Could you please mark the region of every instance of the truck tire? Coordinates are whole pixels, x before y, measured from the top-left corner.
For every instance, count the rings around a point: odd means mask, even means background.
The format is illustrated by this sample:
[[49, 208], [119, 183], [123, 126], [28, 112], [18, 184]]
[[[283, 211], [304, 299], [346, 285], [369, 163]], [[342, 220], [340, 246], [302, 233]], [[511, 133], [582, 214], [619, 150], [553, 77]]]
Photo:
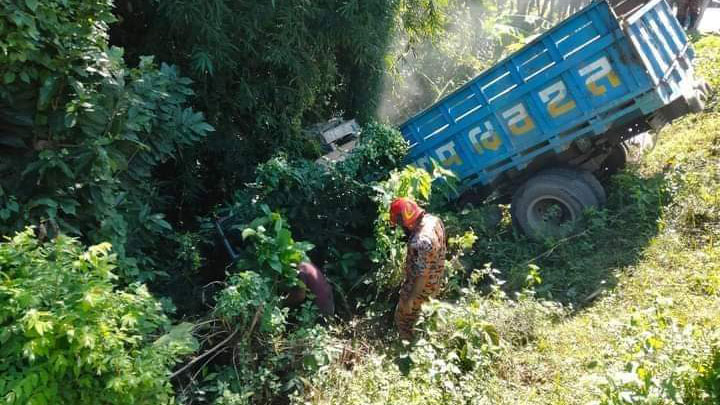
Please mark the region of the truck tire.
[[692, 113], [699, 113], [703, 111], [705, 107], [705, 103], [700, 96], [700, 92], [695, 92], [698, 93], [692, 96], [693, 97], [685, 98], [689, 109]]
[[707, 81], [703, 79], [697, 79], [695, 85], [695, 90], [701, 93], [701, 98], [706, 101], [709, 97], [711, 93], [711, 87]]
[[583, 171], [567, 169], [551, 169], [539, 173], [530, 179], [514, 194], [511, 206], [512, 221], [527, 235], [534, 240], [542, 240], [550, 237], [555, 238], [563, 237], [575, 230], [585, 210], [591, 207], [598, 207], [605, 202], [605, 193], [598, 181], [592, 174]]
[[580, 171], [583, 180], [592, 190], [596, 197], [597, 202], [597, 206], [601, 206], [605, 204], [607, 200], [607, 196], [606, 192], [604, 188], [596, 176], [594, 176], [591, 172], [587, 171]]
[[567, 168], [552, 168], [541, 171], [541, 174], [559, 176], [563, 177], [567, 182], [574, 183], [588, 187], [590, 191], [594, 194], [596, 200], [589, 200], [588, 204], [604, 205], [607, 199], [605, 190], [601, 183], [590, 171]]

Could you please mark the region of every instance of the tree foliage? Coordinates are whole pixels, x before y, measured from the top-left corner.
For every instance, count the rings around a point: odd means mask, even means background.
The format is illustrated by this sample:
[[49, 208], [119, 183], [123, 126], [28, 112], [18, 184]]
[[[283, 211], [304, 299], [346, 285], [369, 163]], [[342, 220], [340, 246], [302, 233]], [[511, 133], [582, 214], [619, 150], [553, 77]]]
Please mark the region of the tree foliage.
[[299, 239], [308, 241], [319, 248], [310, 254], [314, 262], [325, 266], [335, 280], [344, 285], [351, 285], [372, 266], [364, 254], [373, 244], [373, 219], [378, 209], [374, 184], [385, 179], [392, 170], [402, 165], [408, 147], [407, 143], [398, 131], [387, 126], [372, 123], [364, 126], [357, 145], [345, 160], [334, 164], [321, 165], [307, 159], [292, 159], [281, 155], [270, 159], [257, 167], [255, 181], [246, 189], [236, 193], [230, 205], [219, 211], [222, 216], [232, 215], [238, 223], [247, 224], [259, 213], [259, 207], [264, 204], [284, 214], [292, 224], [298, 224], [295, 231]]
[[[248, 224], [237, 226], [243, 245], [238, 258], [221, 290], [214, 297], [214, 308], [201, 329], [208, 347], [232, 348], [224, 360], [207, 363], [193, 374], [198, 375], [205, 366], [207, 378], [201, 381], [191, 377], [182, 392], [182, 398], [188, 402], [231, 404], [264, 404], [303, 389], [305, 377], [327, 362], [330, 355], [325, 343], [328, 337], [327, 329], [316, 324], [319, 314], [310, 300], [299, 306], [288, 307], [287, 298], [298, 288], [305, 288], [297, 276], [297, 265], [307, 260], [306, 252], [313, 248], [310, 243], [295, 240], [288, 224], [281, 215], [262, 205], [260, 215]], [[224, 347], [222, 342], [231, 342]]]
[[363, 123], [373, 117], [378, 103], [390, 40], [397, 30], [407, 31], [413, 39], [435, 34], [442, 25], [448, 0], [322, 0], [306, 2], [203, 0], [159, 0], [141, 3], [130, 0], [117, 2], [121, 21], [113, 30], [113, 40], [138, 54], [151, 53], [181, 66], [196, 82], [196, 105], [207, 112], [210, 122], [219, 130], [203, 149], [185, 152], [194, 156], [189, 160], [202, 162], [202, 168], [194, 172], [198, 193], [194, 195], [198, 207], [206, 208], [231, 196], [245, 182], [253, 179], [255, 166], [282, 151], [293, 157], [315, 158], [319, 155], [316, 143], [302, 134], [302, 128], [338, 115], [359, 118]]
[[[554, 22], [569, 15], [565, 12], [540, 14], [540, 8], [554, 0], [525, 2], [521, 0], [454, 0], [445, 9], [446, 16], [437, 35], [431, 38], [413, 38], [409, 33], [401, 31], [396, 36], [388, 52], [394, 57], [386, 74], [382, 100], [378, 113], [381, 118], [398, 124], [456, 90], [483, 71], [522, 46], [528, 40], [550, 28]], [[575, 10], [584, 2], [576, 1], [568, 4], [568, 10]]]
[[127, 291], [115, 290], [115, 255], [110, 253], [110, 245], [106, 243], [85, 249], [74, 239], [61, 235], [52, 242], [42, 243], [37, 240], [32, 229], [27, 229], [0, 245], [0, 373], [0, 399], [7, 404], [105, 404], [170, 403], [172, 391], [166, 375], [178, 356], [194, 349], [194, 342], [183, 326], [153, 343], [152, 337], [170, 325], [159, 302], [152, 298], [144, 286], [135, 285]]
[[[157, 66], [151, 57], [142, 57], [137, 68], [130, 68], [124, 63], [122, 49], [107, 47], [107, 25], [114, 21], [110, 1], [5, 1], [1, 4], [5, 12], [0, 15], [0, 116], [0, 214], [0, 232], [6, 235], [31, 223], [41, 224], [44, 233], [53, 235], [61, 231], [86, 238], [93, 243], [112, 242], [119, 257], [130, 264], [122, 270], [130, 279], [153, 277], [153, 255], [147, 255], [156, 241], [168, 239], [167, 232], [173, 228], [164, 218], [162, 208], [171, 201], [161, 194], [153, 170], [172, 159], [176, 159], [182, 148], [195, 144], [213, 129], [204, 120], [203, 115], [185, 106], [192, 93], [189, 79], [180, 77], [176, 68], [164, 64]], [[139, 275], [137, 260], [148, 271]]]

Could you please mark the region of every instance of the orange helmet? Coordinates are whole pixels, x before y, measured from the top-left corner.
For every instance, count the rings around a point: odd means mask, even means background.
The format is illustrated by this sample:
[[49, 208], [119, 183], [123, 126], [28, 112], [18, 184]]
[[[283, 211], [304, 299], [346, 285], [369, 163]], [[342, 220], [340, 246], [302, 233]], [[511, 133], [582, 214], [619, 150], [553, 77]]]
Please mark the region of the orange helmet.
[[398, 217], [401, 217], [402, 223], [406, 228], [413, 228], [419, 218], [424, 214], [424, 210], [418, 206], [416, 202], [408, 198], [401, 197], [396, 199], [391, 203], [390, 210], [390, 221], [392, 226], [397, 226]]

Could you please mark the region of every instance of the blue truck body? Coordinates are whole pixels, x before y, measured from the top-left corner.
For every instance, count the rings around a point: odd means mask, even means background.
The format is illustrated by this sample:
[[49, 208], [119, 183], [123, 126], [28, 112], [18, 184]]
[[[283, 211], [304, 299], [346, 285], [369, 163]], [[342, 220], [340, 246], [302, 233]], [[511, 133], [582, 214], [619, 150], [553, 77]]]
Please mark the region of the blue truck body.
[[610, 133], [625, 130], [630, 123], [648, 119], [672, 104], [691, 97], [695, 83], [691, 61], [694, 55], [683, 30], [665, 0], [653, 0], [620, 17], [607, 0], [596, 1], [551, 29], [446, 97], [402, 124], [399, 130], [410, 143], [409, 163], [429, 168], [433, 158], [456, 173], [465, 187], [491, 185], [509, 171], [520, 173], [540, 157], [561, 154], [583, 139], [594, 142]]

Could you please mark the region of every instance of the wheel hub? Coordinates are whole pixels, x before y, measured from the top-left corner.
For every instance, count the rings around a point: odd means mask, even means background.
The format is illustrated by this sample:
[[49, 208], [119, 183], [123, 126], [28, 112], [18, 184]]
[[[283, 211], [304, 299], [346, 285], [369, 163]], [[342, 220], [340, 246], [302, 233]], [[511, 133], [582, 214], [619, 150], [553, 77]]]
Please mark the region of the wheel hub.
[[575, 216], [571, 208], [568, 203], [554, 196], [543, 196], [533, 201], [528, 207], [528, 220], [532, 227], [539, 230], [549, 231], [553, 234], [557, 234], [563, 224], [571, 223], [575, 220]]

